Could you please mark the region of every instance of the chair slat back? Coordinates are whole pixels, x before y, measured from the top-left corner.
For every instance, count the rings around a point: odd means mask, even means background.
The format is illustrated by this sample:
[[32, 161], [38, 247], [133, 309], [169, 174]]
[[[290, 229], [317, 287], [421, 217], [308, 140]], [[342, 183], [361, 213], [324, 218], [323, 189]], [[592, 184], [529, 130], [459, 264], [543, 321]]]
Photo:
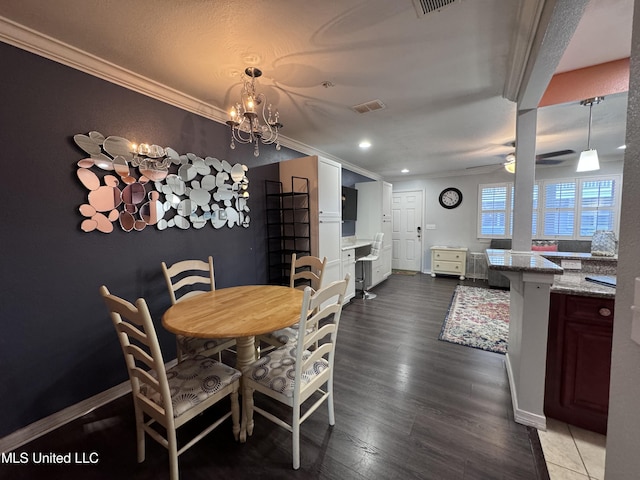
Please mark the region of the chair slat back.
[[[101, 286], [100, 291], [108, 310], [119, 339], [127, 367], [131, 383], [134, 400], [144, 411], [155, 417], [160, 415], [169, 421], [173, 418], [173, 412], [169, 387], [163, 358], [152, 319], [146, 301], [141, 298], [136, 301], [135, 305], [110, 293], [105, 286]], [[162, 408], [157, 405], [150, 397], [160, 395]], [[141, 403], [141, 398], [146, 398]], [[150, 411], [149, 405], [153, 406]]]
[[[321, 288], [325, 268], [327, 260], [325, 256], [323, 259], [313, 256], [307, 256], [299, 257], [293, 252], [291, 261], [290, 280], [290, 287], [304, 289], [308, 284], [315, 291]], [[301, 285], [299, 283], [300, 280], [306, 280], [305, 284]]]
[[375, 235], [370, 254], [374, 256], [379, 256], [382, 248], [384, 233], [379, 232]]
[[[348, 273], [343, 280], [333, 282], [313, 293], [311, 288], [307, 287], [304, 292], [298, 331], [296, 370], [296, 379], [299, 379], [303, 372], [310, 368], [314, 362], [323, 357], [328, 361], [330, 371], [332, 369], [338, 328], [347, 287], [350, 277]], [[317, 345], [308, 358], [303, 359], [303, 352], [312, 345]], [[299, 389], [302, 382], [298, 380], [295, 388]], [[308, 315], [311, 310], [313, 314]]]
[[[186, 260], [180, 261], [168, 267], [165, 262], [161, 263], [162, 269], [170, 296], [172, 304], [208, 290], [212, 291], [215, 290], [215, 281], [213, 260], [210, 255], [207, 262], [200, 260]], [[187, 289], [191, 287], [196, 289]]]

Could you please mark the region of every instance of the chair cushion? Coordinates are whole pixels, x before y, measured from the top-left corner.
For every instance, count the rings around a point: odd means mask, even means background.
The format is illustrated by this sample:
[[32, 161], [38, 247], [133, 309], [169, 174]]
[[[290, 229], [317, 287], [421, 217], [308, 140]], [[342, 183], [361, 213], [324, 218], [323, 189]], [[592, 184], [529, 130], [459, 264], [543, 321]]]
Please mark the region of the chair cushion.
[[181, 335], [176, 335], [176, 339], [180, 347], [181, 351], [188, 355], [192, 356], [206, 351], [220, 347], [223, 349], [223, 345], [236, 340], [232, 338], [203, 338], [189, 337]]
[[[284, 395], [289, 398], [293, 398], [293, 393], [295, 374], [296, 352], [297, 346], [286, 345], [269, 352], [244, 370], [244, 375], [256, 382]], [[319, 374], [328, 368], [328, 363], [324, 358], [320, 358], [311, 365], [311, 367], [302, 373], [302, 387], [310, 382]], [[311, 354], [307, 349], [303, 353], [303, 359], [307, 359]]]
[[[168, 370], [167, 375], [173, 408], [174, 419], [193, 407], [199, 404], [225, 387], [231, 384], [240, 378], [242, 374], [237, 370], [209, 357], [197, 356], [185, 360]], [[160, 393], [145, 385], [141, 385], [141, 392], [159, 405], [163, 406]]]
[[[275, 331], [264, 335], [267, 339], [272, 339], [284, 345], [297, 341], [298, 337], [298, 333], [299, 327], [297, 323], [296, 325]], [[307, 329], [307, 334], [313, 333], [313, 328]]]

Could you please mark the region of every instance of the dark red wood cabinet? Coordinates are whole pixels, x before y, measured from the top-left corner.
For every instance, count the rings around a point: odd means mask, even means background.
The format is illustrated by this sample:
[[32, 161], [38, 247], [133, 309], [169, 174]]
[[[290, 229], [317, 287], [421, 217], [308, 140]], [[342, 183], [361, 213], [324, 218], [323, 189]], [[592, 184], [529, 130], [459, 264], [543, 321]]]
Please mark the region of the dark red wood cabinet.
[[544, 410], [546, 416], [595, 432], [606, 434], [608, 407], [614, 308], [614, 299], [551, 293], [550, 304]]

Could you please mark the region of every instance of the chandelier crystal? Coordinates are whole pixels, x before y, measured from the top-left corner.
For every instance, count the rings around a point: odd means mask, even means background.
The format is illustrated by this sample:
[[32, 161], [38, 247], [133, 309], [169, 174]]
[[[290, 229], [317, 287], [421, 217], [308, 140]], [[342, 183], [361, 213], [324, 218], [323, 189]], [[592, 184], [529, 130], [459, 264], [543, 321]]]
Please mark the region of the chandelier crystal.
[[266, 145], [275, 144], [276, 150], [280, 150], [279, 131], [283, 126], [280, 122], [278, 110], [268, 103], [266, 97], [263, 93], [256, 93], [255, 80], [263, 74], [257, 67], [247, 67], [243, 76], [243, 86], [240, 101], [230, 108], [228, 124], [231, 129], [231, 141], [230, 148], [235, 149], [235, 142], [246, 144], [250, 143], [254, 145], [254, 156], [259, 156], [259, 142]]

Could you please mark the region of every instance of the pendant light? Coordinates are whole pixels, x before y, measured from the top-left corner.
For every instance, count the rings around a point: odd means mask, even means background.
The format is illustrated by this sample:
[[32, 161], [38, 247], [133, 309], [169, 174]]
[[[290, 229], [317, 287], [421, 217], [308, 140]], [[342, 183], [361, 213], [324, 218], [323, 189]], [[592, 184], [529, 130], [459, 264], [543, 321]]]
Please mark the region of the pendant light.
[[589, 119], [588, 140], [587, 149], [581, 152], [576, 172], [581, 172], [599, 170], [599, 161], [597, 152], [595, 149], [591, 149], [590, 144], [590, 140], [592, 120], [592, 106], [599, 103], [604, 100], [604, 97], [595, 97], [581, 101], [580, 104], [584, 106], [589, 106]]

